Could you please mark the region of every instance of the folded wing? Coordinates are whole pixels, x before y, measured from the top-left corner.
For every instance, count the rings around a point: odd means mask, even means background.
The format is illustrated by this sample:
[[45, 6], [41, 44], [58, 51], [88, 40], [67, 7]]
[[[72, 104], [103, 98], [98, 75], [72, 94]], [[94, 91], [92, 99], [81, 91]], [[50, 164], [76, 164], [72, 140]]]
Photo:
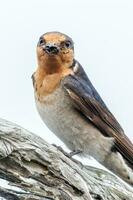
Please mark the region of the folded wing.
[[91, 121], [98, 129], [100, 129], [103, 134], [108, 137], [113, 137], [115, 140], [115, 146], [116, 148], [123, 156], [128, 162], [133, 169], [133, 145], [126, 135], [125, 135], [123, 130], [120, 125], [112, 114], [108, 109], [99, 95], [87, 77], [85, 73], [81, 67], [79, 74], [78, 72], [77, 75], [71, 75], [65, 78], [64, 82], [64, 86], [70, 97], [76, 109], [78, 109], [81, 113], [85, 115], [87, 119]]

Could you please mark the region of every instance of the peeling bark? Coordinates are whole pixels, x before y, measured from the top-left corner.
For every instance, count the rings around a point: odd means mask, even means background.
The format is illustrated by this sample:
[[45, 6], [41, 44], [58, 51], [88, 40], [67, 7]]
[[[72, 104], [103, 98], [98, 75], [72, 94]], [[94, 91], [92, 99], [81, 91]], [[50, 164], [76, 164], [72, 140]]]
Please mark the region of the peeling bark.
[[114, 175], [110, 174], [110, 173], [103, 170], [94, 168], [95, 167], [83, 166], [78, 164], [66, 156], [57, 148], [51, 145], [46, 142], [41, 138], [19, 126], [10, 122], [1, 119], [0, 122], [0, 200], [93, 200], [133, 200], [133, 189]]

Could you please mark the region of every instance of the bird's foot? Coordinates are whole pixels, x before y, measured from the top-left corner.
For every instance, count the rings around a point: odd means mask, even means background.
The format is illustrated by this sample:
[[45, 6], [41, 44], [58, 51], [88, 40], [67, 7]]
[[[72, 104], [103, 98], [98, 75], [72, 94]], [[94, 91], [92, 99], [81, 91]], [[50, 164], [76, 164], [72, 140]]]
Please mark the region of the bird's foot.
[[83, 152], [82, 150], [76, 150], [72, 151], [69, 153], [70, 157], [72, 157], [79, 154]]
[[62, 147], [55, 144], [52, 144], [53, 146], [57, 148], [57, 150], [58, 150], [64, 154], [65, 156], [70, 158], [69, 154], [71, 153], [67, 153]]
[[69, 154], [69, 158], [74, 162], [80, 166], [82, 167], [80, 168], [83, 168], [83, 164], [78, 160], [72, 157], [79, 154], [83, 152], [82, 150], [73, 150], [75, 151], [71, 151]]
[[72, 157], [75, 155], [79, 155], [78, 154], [82, 153], [82, 150], [75, 150], [69, 153], [66, 152], [66, 150], [65, 152], [61, 146], [58, 146], [54, 144], [51, 144], [55, 147], [67, 157], [69, 158], [74, 162], [79, 165], [83, 168], [83, 164], [79, 161]]

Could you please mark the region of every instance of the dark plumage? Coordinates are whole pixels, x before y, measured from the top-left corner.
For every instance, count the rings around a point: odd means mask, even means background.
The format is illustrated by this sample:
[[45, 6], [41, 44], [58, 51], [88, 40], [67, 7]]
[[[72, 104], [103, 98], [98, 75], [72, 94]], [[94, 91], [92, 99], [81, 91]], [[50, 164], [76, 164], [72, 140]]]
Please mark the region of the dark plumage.
[[79, 66], [78, 71], [76, 74], [67, 76], [65, 79], [65, 81], [64, 85], [77, 109], [79, 109], [94, 125], [95, 126], [100, 129], [103, 134], [108, 137], [112, 137], [116, 139], [115, 140], [114, 146], [124, 157], [130, 164], [133, 170], [133, 145], [126, 135], [125, 135], [123, 130], [119, 123], [118, 122], [109, 110], [92, 84], [90, 80], [88, 78], [82, 67], [79, 63], [76, 64]]

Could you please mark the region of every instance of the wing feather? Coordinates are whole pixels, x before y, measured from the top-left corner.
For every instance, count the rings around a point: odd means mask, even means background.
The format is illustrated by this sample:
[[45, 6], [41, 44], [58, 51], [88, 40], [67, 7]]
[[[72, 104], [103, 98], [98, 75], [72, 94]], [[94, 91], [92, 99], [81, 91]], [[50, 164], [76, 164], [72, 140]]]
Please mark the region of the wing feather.
[[70, 97], [75, 107], [82, 113], [99, 129], [100, 129], [103, 134], [108, 137], [112, 137], [115, 138], [115, 145], [116, 149], [120, 152], [129, 163], [133, 169], [133, 145], [127, 136], [125, 135], [123, 130], [118, 122], [113, 115], [108, 109], [97, 92], [92, 85], [87, 83], [91, 83], [83, 79], [79, 76], [73, 75], [69, 75], [71, 76], [66, 77], [64, 82], [64, 86]]

